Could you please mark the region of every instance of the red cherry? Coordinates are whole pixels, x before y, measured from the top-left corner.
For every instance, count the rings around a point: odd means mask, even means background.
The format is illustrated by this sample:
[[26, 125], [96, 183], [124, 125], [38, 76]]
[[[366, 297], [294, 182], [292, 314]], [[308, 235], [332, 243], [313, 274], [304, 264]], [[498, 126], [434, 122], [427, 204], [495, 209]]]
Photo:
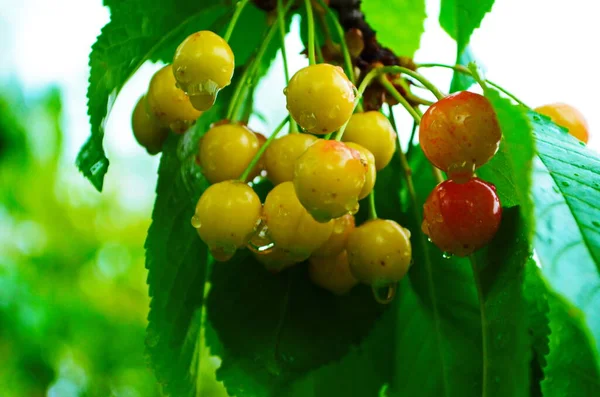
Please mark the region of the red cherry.
[[427, 199], [424, 205], [424, 219], [422, 225], [422, 230], [442, 251], [459, 256], [466, 256], [481, 248], [491, 241], [499, 228], [502, 212], [500, 201], [496, 192], [495, 186], [478, 178], [473, 178], [465, 183], [460, 184], [450, 180], [445, 181], [436, 186]]

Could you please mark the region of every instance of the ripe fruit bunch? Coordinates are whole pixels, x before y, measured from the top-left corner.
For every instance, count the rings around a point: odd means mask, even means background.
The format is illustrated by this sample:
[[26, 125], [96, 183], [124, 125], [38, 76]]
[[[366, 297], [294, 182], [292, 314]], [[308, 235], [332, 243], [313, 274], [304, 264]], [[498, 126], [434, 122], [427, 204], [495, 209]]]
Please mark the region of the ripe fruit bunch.
[[[344, 294], [360, 282], [379, 288], [394, 284], [405, 275], [411, 262], [410, 232], [393, 221], [372, 219], [356, 227], [354, 215], [359, 209], [359, 202], [370, 194], [374, 186], [377, 172], [389, 163], [396, 147], [396, 133], [387, 118], [378, 112], [353, 113], [355, 105], [355, 88], [340, 68], [329, 64], [315, 64], [302, 69], [292, 77], [285, 91], [289, 114], [303, 130], [267, 140], [265, 150], [258, 151], [259, 143], [245, 127], [228, 123], [213, 126], [201, 139], [198, 160], [204, 174], [213, 185], [200, 197], [192, 223], [217, 260], [228, 260], [238, 249], [247, 247], [268, 270], [275, 273], [308, 260], [309, 274], [314, 283], [336, 294]], [[243, 175], [256, 175], [261, 171], [275, 185], [262, 204]], [[322, 136], [338, 130], [346, 125], [344, 136], [337, 140], [326, 139]], [[253, 166], [258, 164], [258, 171], [247, 173]]]
[[[213, 124], [200, 140], [197, 161], [203, 174], [212, 185], [204, 192], [198, 201], [192, 223], [216, 260], [223, 261], [230, 259], [238, 249], [248, 247], [268, 270], [275, 272], [308, 260], [311, 279], [318, 285], [337, 294], [344, 294], [360, 281], [375, 287], [384, 287], [396, 282], [406, 274], [411, 260], [410, 232], [393, 221], [372, 219], [356, 228], [354, 214], [359, 210], [359, 202], [370, 194], [374, 186], [377, 172], [389, 163], [396, 147], [396, 133], [387, 118], [378, 112], [353, 113], [356, 104], [355, 88], [340, 67], [327, 64], [315, 64], [299, 70], [291, 79], [285, 91], [289, 115], [302, 128], [302, 132], [293, 131], [280, 138], [267, 140], [241, 123], [226, 120]], [[169, 78], [171, 89], [185, 99], [192, 108], [205, 110], [206, 98], [197, 91], [211, 85], [190, 77], [199, 75], [197, 63], [202, 63], [202, 57], [188, 54], [182, 58], [186, 45], [198, 52], [193, 34], [178, 49]], [[262, 204], [249, 183], [261, 173], [275, 185]], [[325, 139], [324, 135], [337, 131], [343, 127], [347, 133], [336, 140]]]
[[465, 91], [445, 97], [429, 107], [421, 119], [419, 134], [421, 146], [426, 156], [432, 164], [446, 173], [450, 179], [438, 184], [431, 193], [424, 204], [423, 232], [445, 253], [460, 256], [467, 256], [489, 243], [497, 232], [501, 219], [502, 210], [495, 186], [476, 177], [474, 171], [490, 160], [497, 152], [501, 139], [501, 130], [494, 110], [485, 96]]

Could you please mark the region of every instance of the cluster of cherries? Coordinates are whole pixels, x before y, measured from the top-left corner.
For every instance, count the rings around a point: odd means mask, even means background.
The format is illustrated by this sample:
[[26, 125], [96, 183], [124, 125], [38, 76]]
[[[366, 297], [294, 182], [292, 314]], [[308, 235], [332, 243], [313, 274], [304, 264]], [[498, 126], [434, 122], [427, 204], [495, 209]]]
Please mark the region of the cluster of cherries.
[[419, 138], [421, 146], [426, 156], [433, 165], [446, 173], [449, 179], [437, 185], [424, 203], [424, 217], [421, 230], [444, 252], [461, 256], [469, 255], [485, 245], [494, 237], [500, 225], [502, 210], [495, 186], [475, 177], [475, 170], [489, 161], [498, 150], [502, 135], [495, 111], [487, 99], [479, 94], [463, 91], [446, 97], [431, 105], [422, 117], [419, 130]]
[[[395, 222], [374, 217], [357, 226], [354, 217], [359, 208], [359, 201], [371, 194], [379, 170], [387, 166], [395, 152], [397, 135], [388, 119], [378, 111], [354, 112], [357, 102], [356, 89], [340, 67], [323, 63], [302, 68], [291, 78], [285, 91], [288, 112], [304, 132], [293, 131], [282, 137], [268, 140], [242, 123], [225, 120], [214, 124], [200, 140], [197, 160], [205, 177], [211, 184], [197, 201], [192, 223], [217, 262], [229, 260], [239, 249], [248, 248], [269, 271], [276, 272], [308, 260], [310, 276], [314, 283], [336, 294], [344, 294], [360, 282], [379, 288], [389, 287], [405, 276], [412, 261], [410, 231]], [[419, 132], [421, 147], [432, 164], [447, 174], [450, 179], [439, 184], [425, 201], [422, 231], [444, 252], [465, 257], [483, 246], [494, 237], [501, 220], [501, 206], [494, 186], [475, 177], [475, 170], [490, 160], [499, 148], [501, 133], [494, 109], [484, 96], [468, 92], [462, 92], [443, 98], [428, 108], [422, 119]], [[201, 31], [188, 36], [176, 50], [172, 64], [161, 69], [152, 78], [147, 92], [137, 103], [132, 116], [133, 132], [138, 141], [151, 155], [160, 151], [169, 131], [182, 134], [215, 102], [218, 92], [231, 83], [234, 70], [234, 54], [224, 39], [211, 31]], [[249, 182], [262, 173], [275, 185], [262, 203]], [[335, 139], [327, 139], [336, 130]]]
[[[273, 140], [265, 150], [256, 170], [251, 170], [250, 177], [264, 171], [274, 186], [263, 203], [245, 180], [238, 180], [257, 153], [260, 145], [258, 140], [250, 146], [252, 132], [238, 124], [235, 128], [246, 132], [237, 134], [220, 131], [226, 123], [212, 127], [200, 141], [199, 162], [206, 177], [212, 184], [199, 199], [192, 222], [216, 260], [228, 260], [238, 249], [247, 247], [268, 270], [276, 272], [308, 260], [310, 277], [316, 284], [337, 294], [344, 294], [360, 281], [379, 288], [395, 283], [405, 275], [411, 262], [410, 232], [393, 221], [372, 219], [359, 226], [355, 225], [354, 214], [359, 210], [359, 202], [373, 191], [377, 172], [390, 162], [396, 147], [396, 134], [387, 118], [379, 112], [354, 113], [355, 89], [340, 67], [327, 64], [315, 64], [302, 69], [292, 77], [285, 91], [288, 111], [304, 132], [288, 134]], [[347, 123], [343, 140], [329, 140], [318, 137], [338, 130]], [[218, 141], [212, 151], [208, 141]]]

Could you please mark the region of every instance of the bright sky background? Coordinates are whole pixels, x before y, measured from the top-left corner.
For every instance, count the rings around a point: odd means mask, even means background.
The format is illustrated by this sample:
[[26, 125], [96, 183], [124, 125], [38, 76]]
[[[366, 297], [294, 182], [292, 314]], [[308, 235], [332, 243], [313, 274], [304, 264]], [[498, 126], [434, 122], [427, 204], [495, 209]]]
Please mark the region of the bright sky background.
[[[473, 50], [490, 78], [511, 91], [532, 107], [555, 101], [567, 102], [579, 108], [586, 116], [590, 124], [592, 137], [589, 147], [600, 150], [600, 114], [596, 95], [600, 90], [600, 77], [597, 66], [597, 53], [593, 37], [600, 38], [600, 25], [596, 19], [597, 3], [589, 0], [497, 0], [492, 13], [486, 17], [481, 28], [475, 32], [471, 42]], [[64, 161], [70, 183], [81, 185], [87, 184], [72, 165], [78, 150], [89, 134], [86, 100], [89, 50], [101, 28], [109, 19], [108, 11], [101, 5], [101, 0], [0, 0], [0, 86], [14, 79], [21, 81], [28, 94], [32, 95], [49, 84], [56, 84], [63, 90], [65, 102], [64, 126], [68, 135]], [[119, 98], [109, 121], [105, 143], [111, 164], [104, 188], [121, 196], [125, 205], [135, 209], [146, 208], [153, 200], [157, 158], [148, 156], [134, 141], [130, 128], [130, 114], [136, 100], [145, 90], [156, 65], [145, 65], [125, 88]], [[422, 39], [422, 47], [416, 57], [419, 62], [454, 63], [455, 44], [438, 26], [439, 1], [428, 1], [426, 32]], [[277, 59], [268, 85], [259, 88], [270, 99], [258, 103], [258, 110], [267, 117], [268, 123], [264, 125], [256, 119], [252, 120], [258, 128], [267, 132], [279, 123], [283, 108], [283, 94], [273, 90], [270, 83], [283, 84], [281, 61]], [[426, 75], [442, 88], [448, 88], [451, 74], [442, 70], [425, 70]], [[306, 60], [292, 53], [294, 69], [304, 66]], [[289, 47], [300, 45], [297, 39], [290, 38]]]

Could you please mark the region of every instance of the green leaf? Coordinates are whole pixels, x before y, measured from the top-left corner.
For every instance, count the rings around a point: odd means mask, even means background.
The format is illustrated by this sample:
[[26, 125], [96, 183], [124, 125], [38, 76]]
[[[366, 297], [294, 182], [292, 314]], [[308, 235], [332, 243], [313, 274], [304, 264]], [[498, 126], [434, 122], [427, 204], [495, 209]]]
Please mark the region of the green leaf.
[[207, 300], [207, 318], [218, 335], [219, 341], [207, 340], [209, 347], [216, 341], [222, 348], [222, 364], [217, 373], [218, 379], [224, 382], [229, 394], [240, 396], [280, 396], [289, 384], [312, 370], [341, 358], [349, 351], [351, 346], [358, 343], [368, 334], [384, 307], [374, 301], [370, 288], [362, 285], [356, 287], [346, 296], [338, 297], [312, 284], [308, 277], [306, 264], [300, 264], [280, 274], [275, 275], [265, 270], [248, 251], [241, 251], [229, 262], [216, 264], [211, 275], [211, 288]]
[[439, 21], [444, 30], [457, 41], [457, 54], [461, 54], [466, 47], [474, 30], [479, 27], [486, 13], [490, 12], [495, 0], [441, 0], [441, 5]]
[[[385, 46], [390, 48], [396, 55], [412, 57], [419, 48], [421, 36], [424, 31], [424, 21], [426, 17], [425, 6], [425, 0], [363, 0], [361, 4], [361, 9], [366, 16], [367, 21], [376, 31], [378, 41]], [[391, 14], [402, 19], [400, 24], [396, 18], [390, 18]]]
[[543, 272], [555, 290], [564, 295], [586, 314], [585, 318], [587, 323], [594, 332], [595, 343], [600, 343], [600, 233], [600, 205], [596, 199], [600, 186], [600, 158], [597, 153], [588, 149], [563, 130], [544, 117], [531, 112], [532, 122], [536, 136], [539, 159], [536, 163], [535, 172], [534, 195], [538, 220], [535, 243], [535, 247], [541, 263]]
[[[476, 83], [472, 76], [468, 74], [455, 71], [452, 79], [450, 89], [450, 93], [466, 90]], [[457, 55], [456, 65], [466, 66], [472, 62], [476, 62], [475, 58], [469, 45], [462, 52]]]
[[200, 240], [190, 223], [199, 194], [208, 184], [204, 178], [194, 180], [192, 175], [183, 176], [187, 173], [185, 164], [188, 160], [183, 161], [178, 158], [178, 140], [171, 136], [164, 150], [160, 165], [156, 204], [153, 213], [153, 219], [146, 242], [146, 265], [149, 271], [148, 282], [151, 301], [146, 343], [153, 369], [167, 396], [195, 396], [195, 382], [190, 379], [191, 371], [190, 367], [198, 338], [199, 320], [197, 313], [203, 302], [205, 281], [207, 274], [206, 260], [208, 253], [205, 245]]
[[[540, 245], [540, 250], [555, 249], [552, 253], [553, 260], [546, 262], [550, 255], [541, 259], [546, 266], [554, 267], [561, 255], [569, 254], [565, 250], [582, 248], [587, 256], [591, 258], [597, 269], [600, 273], [600, 204], [597, 199], [600, 189], [600, 156], [559, 127], [546, 118], [537, 114], [531, 114], [534, 127], [538, 154], [541, 162], [554, 182], [553, 190], [557, 191], [562, 196], [571, 216], [575, 223], [575, 233], [581, 238], [568, 241], [569, 245], [561, 244], [564, 240], [553, 246], [552, 244]], [[553, 224], [542, 225], [540, 231], [541, 239], [549, 238], [559, 230], [561, 234], [565, 232], [563, 225]], [[545, 171], [540, 167], [536, 177]], [[559, 205], [559, 203], [552, 204], [547, 200], [546, 205]], [[541, 195], [539, 199], [547, 199]]]
[[550, 316], [550, 351], [547, 357], [547, 365], [544, 371], [545, 378], [542, 384], [543, 397], [583, 397], [600, 395], [600, 371], [599, 360], [600, 356], [592, 338], [586, 326], [582, 313], [557, 294], [549, 293]]
[[534, 210], [530, 192], [532, 181], [533, 160], [535, 153], [535, 147], [531, 127], [524, 108], [512, 104], [508, 99], [501, 97], [499, 93], [492, 89], [486, 89], [485, 95], [489, 99], [497, 114], [502, 133], [502, 139], [499, 151], [491, 160], [477, 171], [479, 177], [494, 184], [503, 206], [508, 207], [519, 205], [525, 220], [525, 225], [533, 233], [534, 218], [533, 214]]
[[484, 307], [481, 308], [482, 324], [484, 335], [484, 384], [486, 389], [483, 394], [489, 396], [528, 396], [530, 387], [529, 377], [530, 357], [530, 340], [528, 335], [527, 306], [523, 291], [525, 266], [530, 256], [529, 226], [523, 218], [519, 206], [503, 210], [501, 227], [494, 239], [487, 247], [476, 254], [477, 279], [484, 297]]
[[541, 382], [543, 378], [543, 369], [546, 365], [546, 358], [549, 352], [549, 339], [550, 331], [549, 318], [548, 289], [539, 269], [537, 267], [535, 261], [529, 259], [525, 269], [525, 279], [524, 294], [527, 304], [527, 311], [528, 329], [533, 349], [533, 357], [531, 361], [531, 396], [542, 396], [541, 387]]
[[[77, 166], [98, 190], [102, 190], [103, 183], [109, 164], [103, 148], [104, 126], [118, 94], [128, 80], [146, 60], [170, 62], [176, 48], [185, 37], [197, 30], [207, 29], [219, 32], [225, 30], [232, 9], [231, 2], [224, 0], [210, 1], [206, 0], [198, 1], [179, 0], [166, 2], [158, 0], [145, 1], [139, 0], [119, 1], [111, 0], [105, 2], [111, 8], [111, 20], [103, 29], [90, 54], [90, 78], [88, 92], [88, 110], [91, 126], [91, 136], [81, 149], [77, 159]], [[243, 66], [263, 39], [261, 32], [267, 25], [267, 15], [250, 4], [244, 11], [229, 43], [236, 56], [236, 66]]]

